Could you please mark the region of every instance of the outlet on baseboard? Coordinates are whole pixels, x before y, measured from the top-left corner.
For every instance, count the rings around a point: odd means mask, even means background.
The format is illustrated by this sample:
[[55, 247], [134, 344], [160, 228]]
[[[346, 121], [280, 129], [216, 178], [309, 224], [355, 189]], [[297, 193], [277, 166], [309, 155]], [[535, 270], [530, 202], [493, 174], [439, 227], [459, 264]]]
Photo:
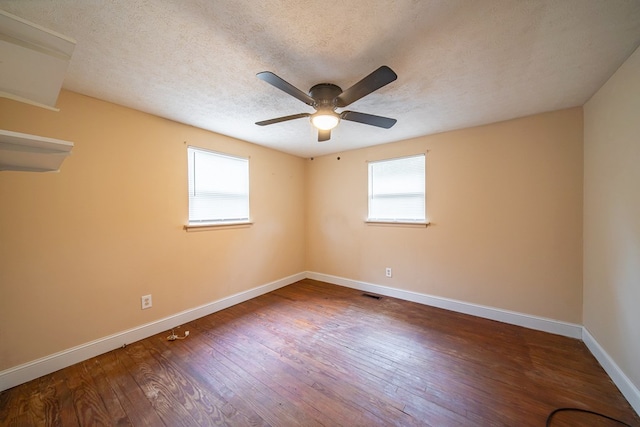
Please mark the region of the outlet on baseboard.
[[147, 309], [152, 307], [152, 296], [153, 295], [149, 294], [141, 297], [141, 309]]
[[392, 277], [392, 268], [388, 267], [385, 269], [385, 273], [386, 277]]

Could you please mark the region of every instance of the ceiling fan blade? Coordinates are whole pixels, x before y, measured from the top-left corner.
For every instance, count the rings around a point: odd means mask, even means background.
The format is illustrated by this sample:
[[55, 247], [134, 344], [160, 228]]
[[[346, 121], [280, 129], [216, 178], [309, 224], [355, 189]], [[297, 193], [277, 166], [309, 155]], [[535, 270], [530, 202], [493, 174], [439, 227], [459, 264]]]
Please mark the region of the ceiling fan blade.
[[345, 111], [341, 113], [341, 118], [345, 120], [352, 121], [360, 123], [379, 127], [387, 129], [391, 128], [398, 121], [395, 119], [379, 116], [351, 111]]
[[298, 99], [307, 104], [312, 106], [315, 104], [315, 100], [305, 93], [295, 87], [278, 76], [273, 73], [268, 71], [257, 73], [257, 77], [262, 80]]
[[300, 113], [293, 115], [285, 116], [268, 120], [261, 121], [254, 123], [257, 125], [263, 126], [291, 120], [297, 119], [305, 117], [308, 117], [312, 114], [306, 113]]
[[341, 93], [336, 99], [338, 107], [345, 107], [352, 103], [390, 83], [397, 79], [396, 73], [386, 66], [382, 66], [352, 86]]
[[318, 130], [318, 142], [321, 142], [329, 140], [331, 136], [331, 130]]

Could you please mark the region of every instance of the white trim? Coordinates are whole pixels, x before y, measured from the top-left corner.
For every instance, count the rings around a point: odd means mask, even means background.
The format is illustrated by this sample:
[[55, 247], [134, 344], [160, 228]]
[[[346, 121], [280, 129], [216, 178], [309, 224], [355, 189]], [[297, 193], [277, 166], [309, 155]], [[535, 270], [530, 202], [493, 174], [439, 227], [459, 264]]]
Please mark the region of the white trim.
[[585, 327], [578, 325], [530, 315], [439, 297], [309, 271], [289, 276], [261, 286], [223, 298], [201, 306], [186, 310], [171, 316], [74, 347], [0, 372], [0, 392], [13, 387], [120, 347], [181, 325], [307, 278], [436, 307], [574, 338], [581, 339], [629, 402], [636, 412], [640, 413], [640, 391], [623, 372]]
[[582, 339], [584, 343], [606, 372], [637, 413], [640, 414], [640, 391], [627, 376], [591, 334], [586, 327], [583, 327]]
[[317, 280], [364, 291], [392, 297], [475, 316], [560, 335], [578, 339], [582, 339], [582, 329], [581, 325], [530, 315], [492, 307], [484, 306], [466, 302], [383, 286], [315, 272], [307, 272], [307, 278]]
[[239, 221], [237, 222], [225, 222], [211, 223], [213, 222], [193, 223], [184, 225], [184, 230], [189, 231], [203, 231], [213, 229], [222, 229], [243, 228], [247, 228], [253, 225], [253, 221]]
[[373, 293], [392, 297], [493, 320], [582, 340], [593, 355], [636, 412], [640, 414], [640, 391], [584, 326], [526, 314], [439, 297], [339, 277], [325, 274], [307, 271], [306, 277], [312, 279]]
[[91, 358], [136, 341], [143, 339], [216, 312], [304, 279], [307, 275], [304, 273], [298, 273], [252, 289], [238, 293], [204, 305], [183, 311], [174, 315], [80, 345], [0, 372], [0, 391], [10, 388]]
[[414, 222], [408, 221], [392, 221], [376, 220], [368, 219], [364, 221], [367, 225], [380, 226], [417, 227], [422, 228], [427, 227], [432, 224], [428, 221], [418, 221]]

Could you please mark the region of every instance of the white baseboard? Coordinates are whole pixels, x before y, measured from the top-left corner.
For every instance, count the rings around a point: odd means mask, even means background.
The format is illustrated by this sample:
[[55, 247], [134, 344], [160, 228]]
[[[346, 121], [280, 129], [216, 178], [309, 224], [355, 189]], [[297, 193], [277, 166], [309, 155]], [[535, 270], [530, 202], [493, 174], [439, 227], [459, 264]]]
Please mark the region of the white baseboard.
[[616, 363], [590, 333], [585, 326], [583, 330], [582, 340], [590, 351], [598, 361], [605, 371], [616, 385], [636, 412], [640, 415], [640, 391], [624, 373]]
[[577, 324], [569, 323], [496, 308], [445, 298], [373, 284], [314, 272], [307, 272], [307, 278], [326, 282], [377, 294], [383, 295], [462, 313], [542, 331], [578, 339], [582, 339], [582, 326]]
[[115, 349], [200, 318], [304, 279], [308, 278], [373, 293], [392, 297], [458, 312], [583, 340], [585, 344], [629, 402], [636, 412], [640, 413], [640, 392], [637, 388], [593, 337], [588, 330], [580, 325], [545, 318], [439, 297], [313, 272], [297, 274], [191, 309], [176, 314], [159, 320], [108, 336], [5, 370], [0, 372], [0, 392], [7, 389]]
[[232, 306], [296, 282], [305, 278], [306, 273], [299, 273], [252, 289], [232, 295], [216, 301], [143, 325], [105, 337], [5, 370], [0, 372], [0, 391], [4, 390], [29, 381], [123, 346], [148, 337]]
[[397, 298], [462, 313], [476, 316], [533, 329], [582, 340], [636, 412], [640, 414], [640, 391], [624, 373], [614, 361], [589, 332], [586, 328], [581, 325], [564, 322], [480, 305], [393, 288], [314, 272], [307, 272], [306, 277], [312, 279], [373, 293]]

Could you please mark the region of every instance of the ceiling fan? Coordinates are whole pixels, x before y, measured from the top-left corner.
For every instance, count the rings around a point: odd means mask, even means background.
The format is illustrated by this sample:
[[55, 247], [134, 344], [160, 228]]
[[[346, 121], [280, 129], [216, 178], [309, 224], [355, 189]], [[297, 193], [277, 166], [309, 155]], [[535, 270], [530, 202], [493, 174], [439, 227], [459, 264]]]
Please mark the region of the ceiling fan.
[[336, 108], [343, 108], [397, 79], [396, 73], [386, 66], [382, 66], [343, 92], [339, 86], [328, 83], [321, 83], [313, 86], [307, 94], [298, 89], [273, 73], [268, 71], [258, 73], [257, 77], [305, 103], [313, 107], [317, 111], [313, 113], [302, 113], [256, 122], [256, 125], [264, 126], [305, 117], [311, 117], [311, 122], [318, 130], [318, 141], [326, 141], [330, 139], [332, 129], [336, 127], [341, 119], [379, 127], [389, 129], [396, 123], [396, 119], [351, 111], [336, 112]]

